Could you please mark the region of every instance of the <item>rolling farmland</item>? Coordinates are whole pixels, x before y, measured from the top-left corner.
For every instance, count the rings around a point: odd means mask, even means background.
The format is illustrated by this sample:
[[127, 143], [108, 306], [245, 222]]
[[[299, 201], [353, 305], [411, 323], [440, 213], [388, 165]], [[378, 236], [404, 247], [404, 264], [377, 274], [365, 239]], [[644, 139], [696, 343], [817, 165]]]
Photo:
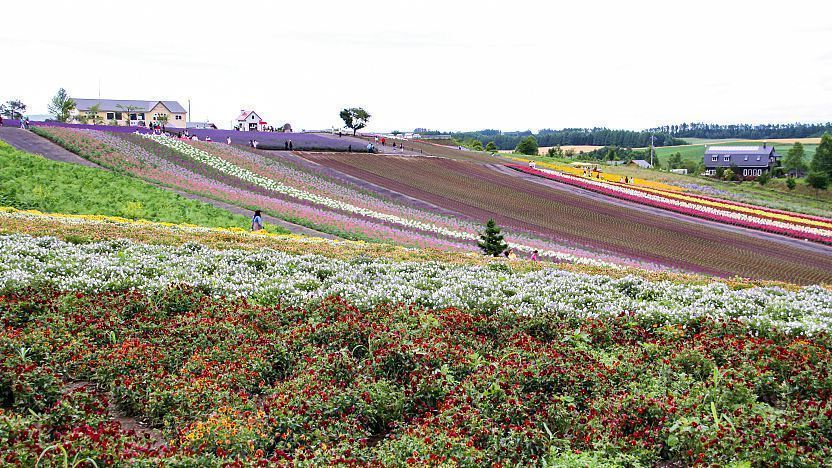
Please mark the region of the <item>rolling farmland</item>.
[[484, 220], [492, 217], [503, 225], [531, 231], [541, 235], [567, 240], [624, 255], [701, 272], [722, 275], [737, 275], [807, 283], [832, 281], [832, 251], [823, 246], [804, 246], [799, 241], [787, 242], [771, 236], [759, 235], [671, 216], [663, 216], [624, 204], [546, 185], [497, 171], [491, 166], [432, 158], [359, 156], [343, 157], [339, 155], [311, 154], [304, 156], [311, 160], [381, 186], [458, 212], [472, 219]]

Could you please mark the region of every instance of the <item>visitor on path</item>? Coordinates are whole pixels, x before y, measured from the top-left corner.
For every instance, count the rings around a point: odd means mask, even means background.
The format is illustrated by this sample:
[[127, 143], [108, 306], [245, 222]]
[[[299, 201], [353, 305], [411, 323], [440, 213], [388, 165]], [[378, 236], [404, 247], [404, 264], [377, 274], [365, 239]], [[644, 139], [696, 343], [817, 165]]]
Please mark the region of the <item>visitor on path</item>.
[[205, 139], [206, 142], [212, 142], [212, 140], [210, 136], [207, 136]]
[[263, 229], [263, 226], [261, 214], [261, 210], [255, 210], [252, 220], [251, 230], [254, 231], [258, 231]]
[[293, 144], [292, 140], [289, 140], [288, 144], [290, 152], [291, 151], [293, 150]]
[[3, 118], [0, 114], [0, 126], [3, 126]]
[[284, 149], [288, 151], [289, 148], [288, 141], [284, 141]]
[[256, 139], [254, 140], [253, 141], [253, 148], [256, 149], [257, 149], [259, 143]]
[[352, 152], [352, 148], [351, 145], [352, 144], [348, 145], [348, 152]]
[[532, 261], [538, 261], [538, 250], [534, 250], [532, 255], [531, 258]]
[[383, 136], [381, 140], [382, 146], [386, 146], [386, 138], [384, 137]]
[[253, 140], [250, 139], [249, 142], [249, 146], [253, 148]]
[[232, 143], [230, 135], [228, 138], [227, 136], [227, 141], [226, 139], [228, 145], [231, 145]]
[[367, 146], [367, 151], [368, 153], [372, 153], [373, 146], [372, 143], [368, 143]]
[[191, 138], [192, 141], [199, 141], [199, 139], [197, 135], [193, 135]]

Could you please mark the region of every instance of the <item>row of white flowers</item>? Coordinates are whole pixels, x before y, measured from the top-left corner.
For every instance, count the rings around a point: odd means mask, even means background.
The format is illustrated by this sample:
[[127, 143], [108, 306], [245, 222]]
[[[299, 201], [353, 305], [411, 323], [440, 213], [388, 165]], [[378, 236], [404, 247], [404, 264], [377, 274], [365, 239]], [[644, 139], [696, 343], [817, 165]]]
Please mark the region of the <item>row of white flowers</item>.
[[[434, 224], [410, 219], [361, 207], [325, 196], [307, 192], [260, 175], [179, 140], [162, 135], [148, 134], [141, 135], [180, 152], [193, 159], [226, 174], [236, 177], [253, 184], [296, 199], [307, 201], [330, 208], [388, 222], [409, 228], [433, 233], [457, 239], [473, 241], [478, 240], [478, 234], [450, 229], [438, 226]], [[594, 258], [583, 257], [552, 250], [540, 250], [538, 255], [544, 257], [570, 262], [615, 268], [619, 266], [610, 263], [598, 260]], [[522, 252], [531, 252], [538, 249], [524, 244], [514, 243], [509, 243], [510, 247]]]
[[640, 198], [669, 204], [691, 210], [725, 217], [745, 222], [751, 222], [776, 227], [793, 231], [813, 234], [832, 238], [832, 231], [825, 229], [790, 223], [726, 210], [722, 210], [702, 204], [687, 202], [672, 198], [648, 193], [618, 185], [575, 176], [560, 172], [543, 168], [534, 168], [538, 171], [577, 181], [594, 185], [621, 193]]
[[718, 319], [734, 318], [744, 321], [752, 332], [775, 328], [808, 335], [832, 330], [832, 292], [819, 286], [806, 287], [794, 292], [777, 287], [762, 287], [734, 290], [719, 282], [702, 285], [678, 284], [668, 281], [653, 281], [633, 276], [616, 279], [607, 276], [573, 273], [553, 268], [530, 272], [514, 272], [507, 264], [498, 262], [487, 266], [464, 266], [430, 262], [397, 262], [381, 259], [358, 258], [346, 261], [314, 255], [291, 255], [267, 249], [259, 251], [217, 250], [193, 243], [180, 246], [145, 245], [123, 240], [77, 245], [49, 237], [38, 238], [16, 234], [0, 236], [0, 288], [15, 288], [46, 284], [65, 290], [95, 291], [130, 288], [153, 292], [172, 284], [186, 284], [207, 288], [215, 294], [245, 296], [260, 302], [293, 305], [313, 304], [329, 296], [338, 295], [361, 307], [388, 302], [405, 302], [435, 308], [452, 306], [480, 310], [511, 311], [522, 314], [553, 312], [567, 316], [596, 317], [625, 312], [659, 323], [684, 323], [699, 316]]

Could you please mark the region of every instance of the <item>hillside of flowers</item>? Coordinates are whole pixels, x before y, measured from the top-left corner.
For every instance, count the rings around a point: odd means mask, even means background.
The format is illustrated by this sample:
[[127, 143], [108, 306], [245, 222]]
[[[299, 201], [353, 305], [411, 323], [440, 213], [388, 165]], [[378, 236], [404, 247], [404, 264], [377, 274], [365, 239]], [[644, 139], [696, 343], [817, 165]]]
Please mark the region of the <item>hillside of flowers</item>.
[[[196, 142], [149, 134], [122, 134], [58, 127], [42, 127], [38, 132], [70, 150], [104, 166], [164, 185], [252, 208], [264, 209], [270, 214], [315, 229], [349, 239], [379, 241], [423, 248], [427, 247], [458, 251], [471, 251], [475, 246], [480, 220], [466, 220], [432, 213], [385, 199], [356, 186], [328, 179], [320, 174], [262, 154], [221, 143]], [[549, 240], [525, 232], [511, 232], [512, 247], [530, 256], [533, 250], [538, 250], [541, 257], [562, 261], [601, 265], [617, 264], [650, 267], [649, 262], [638, 261], [604, 252], [590, 252], [576, 244]]]
[[495, 259], [470, 254], [218, 228], [137, 221], [104, 216], [48, 214], [4, 208], [0, 218], [0, 461], [13, 466], [203, 465], [400, 465], [688, 466], [693, 464], [819, 466], [832, 457], [832, 339], [832, 291], [826, 287], [743, 281], [602, 266]]
[[697, 195], [683, 194], [668, 190], [641, 187], [589, 178], [576, 176], [553, 170], [513, 164], [507, 166], [518, 171], [557, 181], [618, 198], [713, 221], [755, 229], [826, 244], [832, 244], [832, 220], [815, 216], [787, 212]]

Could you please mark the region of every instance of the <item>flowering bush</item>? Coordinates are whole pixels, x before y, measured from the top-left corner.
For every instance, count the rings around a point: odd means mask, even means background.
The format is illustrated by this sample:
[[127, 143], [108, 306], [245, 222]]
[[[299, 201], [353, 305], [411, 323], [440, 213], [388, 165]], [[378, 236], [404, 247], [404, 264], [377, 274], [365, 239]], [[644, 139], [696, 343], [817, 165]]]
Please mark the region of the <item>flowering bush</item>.
[[[3, 327], [0, 333], [0, 371], [18, 381], [31, 374], [60, 376], [49, 403], [25, 402], [0, 409], [0, 460], [9, 465], [34, 465], [39, 456], [50, 465], [89, 459], [99, 464], [262, 465], [268, 464], [441, 465], [628, 464], [635, 465], [750, 464], [819, 465], [829, 459], [832, 424], [831, 341], [825, 332], [806, 339], [767, 326], [761, 335], [749, 334], [746, 322], [700, 316], [684, 326], [658, 323], [647, 315], [608, 311], [598, 318], [551, 312], [528, 314], [387, 304], [363, 308], [334, 297], [305, 308], [255, 304], [247, 298], [208, 297], [200, 288], [176, 286], [153, 291], [61, 292], [43, 287], [6, 290], [0, 298]], [[7, 311], [34, 304], [25, 323], [9, 321]]]

